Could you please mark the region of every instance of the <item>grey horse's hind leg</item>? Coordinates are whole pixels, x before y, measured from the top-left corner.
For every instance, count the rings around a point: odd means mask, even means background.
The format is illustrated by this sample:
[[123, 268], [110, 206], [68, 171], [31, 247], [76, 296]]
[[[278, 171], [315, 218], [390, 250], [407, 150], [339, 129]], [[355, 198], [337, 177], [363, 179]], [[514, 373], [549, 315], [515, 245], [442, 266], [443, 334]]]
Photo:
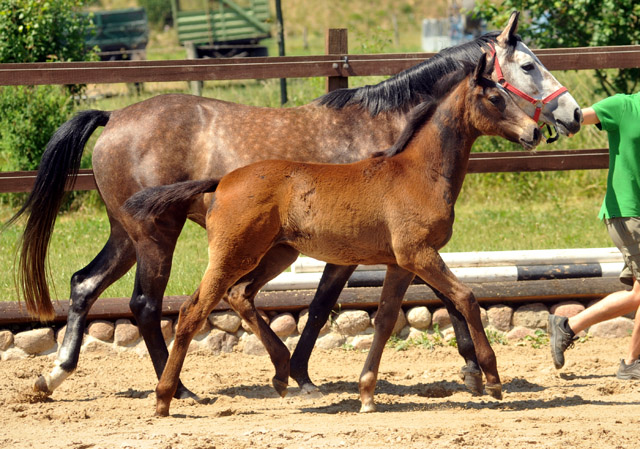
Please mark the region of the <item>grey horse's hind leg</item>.
[[99, 296], [106, 288], [124, 275], [133, 265], [135, 261], [135, 251], [130, 239], [119, 225], [115, 224], [112, 228], [110, 237], [103, 248], [90, 264], [73, 275], [71, 281], [71, 296], [66, 329], [63, 341], [58, 352], [55, 362], [55, 366], [49, 374], [41, 375], [36, 381], [34, 387], [35, 391], [46, 396], [50, 395], [77, 367], [80, 351], [85, 330], [88, 312]]

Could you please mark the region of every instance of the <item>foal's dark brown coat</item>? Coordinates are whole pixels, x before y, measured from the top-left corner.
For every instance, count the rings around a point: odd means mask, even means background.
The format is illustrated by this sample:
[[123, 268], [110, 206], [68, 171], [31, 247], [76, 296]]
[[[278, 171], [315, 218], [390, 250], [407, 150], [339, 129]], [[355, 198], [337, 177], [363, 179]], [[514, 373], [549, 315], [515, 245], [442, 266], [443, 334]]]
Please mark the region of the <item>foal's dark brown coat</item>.
[[[486, 62], [484, 55], [472, 74], [460, 81], [450, 94], [436, 102], [425, 103], [418, 107], [409, 125], [393, 148], [377, 157], [346, 165], [307, 164], [282, 161], [259, 162], [236, 170], [218, 181], [196, 181], [147, 190], [135, 195], [125, 205], [130, 230], [138, 220], [137, 247], [141, 254], [154, 228], [176, 208], [185, 207], [197, 194], [215, 190], [215, 194], [204, 196], [210, 206], [206, 222], [209, 242], [209, 263], [197, 293], [181, 309], [174, 345], [157, 389], [157, 415], [168, 415], [170, 401], [178, 386], [179, 374], [190, 341], [213, 308], [235, 284], [228, 299], [264, 343], [276, 366], [275, 387], [284, 395], [289, 367], [281, 361], [289, 352], [257, 313], [252, 303], [253, 295], [247, 299], [243, 277], [256, 268], [262, 259], [278, 251], [280, 271], [301, 253], [332, 263], [347, 265], [387, 263], [388, 271], [377, 317], [374, 341], [360, 379], [362, 411], [374, 411], [373, 395], [381, 354], [393, 327], [406, 287], [416, 274], [451, 299], [469, 324], [479, 363], [487, 378], [487, 390], [496, 397], [501, 397], [501, 387], [494, 354], [484, 333], [477, 302], [469, 289], [458, 281], [441, 259], [438, 251], [450, 239], [454, 217], [454, 206], [465, 176], [470, 148], [480, 134], [499, 135], [532, 148], [540, 141], [540, 134], [534, 122], [522, 112], [501, 88], [484, 77]], [[244, 294], [234, 296], [234, 289]]]

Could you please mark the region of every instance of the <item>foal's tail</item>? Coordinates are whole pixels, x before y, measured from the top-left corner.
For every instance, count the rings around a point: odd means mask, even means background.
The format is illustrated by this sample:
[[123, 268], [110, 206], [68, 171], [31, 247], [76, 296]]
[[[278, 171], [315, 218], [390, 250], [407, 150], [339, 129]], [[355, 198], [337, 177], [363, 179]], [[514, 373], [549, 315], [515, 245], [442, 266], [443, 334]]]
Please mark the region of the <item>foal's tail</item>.
[[121, 209], [133, 218], [137, 220], [153, 219], [162, 215], [168, 210], [176, 207], [183, 208], [187, 208], [195, 196], [206, 193], [215, 191], [220, 181], [213, 179], [204, 180], [186, 181], [169, 185], [165, 185], [147, 188], [140, 191], [131, 196], [123, 205]]
[[110, 112], [94, 110], [81, 112], [58, 128], [49, 141], [43, 154], [34, 187], [21, 209], [5, 224], [3, 229], [10, 225], [23, 215], [28, 216], [25, 228], [20, 240], [20, 251], [16, 276], [18, 288], [25, 301], [28, 312], [42, 320], [50, 320], [56, 315], [51, 302], [48, 286], [49, 271], [47, 267], [47, 253], [57, 214], [61, 206], [66, 187], [71, 187], [76, 179], [85, 144], [97, 127], [106, 125], [109, 120]]

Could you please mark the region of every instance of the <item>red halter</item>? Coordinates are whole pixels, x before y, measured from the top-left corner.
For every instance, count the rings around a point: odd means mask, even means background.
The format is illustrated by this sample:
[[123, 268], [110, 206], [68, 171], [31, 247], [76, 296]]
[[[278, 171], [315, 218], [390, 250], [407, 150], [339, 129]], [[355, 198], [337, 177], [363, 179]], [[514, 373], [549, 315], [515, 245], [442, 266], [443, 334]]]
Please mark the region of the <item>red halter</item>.
[[[533, 116], [534, 121], [538, 122], [541, 111], [544, 106], [568, 90], [567, 88], [563, 86], [542, 100], [538, 100], [521, 91], [511, 84], [507, 82], [503, 74], [497, 57], [495, 57], [494, 66], [497, 78], [497, 82], [504, 88], [537, 107]], [[497, 54], [493, 44], [489, 43], [491, 50], [491, 58]]]

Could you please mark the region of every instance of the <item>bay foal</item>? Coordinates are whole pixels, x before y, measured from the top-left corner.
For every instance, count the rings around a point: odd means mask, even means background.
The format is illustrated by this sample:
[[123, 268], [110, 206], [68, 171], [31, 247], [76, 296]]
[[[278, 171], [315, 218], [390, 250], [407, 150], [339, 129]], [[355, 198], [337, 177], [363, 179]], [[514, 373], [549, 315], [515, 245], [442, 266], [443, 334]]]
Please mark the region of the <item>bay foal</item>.
[[[111, 230], [104, 247], [87, 266], [74, 273], [71, 279], [66, 331], [52, 367], [36, 379], [34, 387], [42, 398], [52, 394], [77, 368], [89, 312], [104, 290], [138, 262], [130, 307], [144, 340], [158, 379], [169, 356], [160, 325], [163, 297], [170, 274], [173, 254], [178, 237], [187, 219], [204, 226], [208, 204], [195, 200], [189, 209], [165, 218], [162, 227], [154, 229], [155, 248], [148, 250], [144, 259], [137, 253], [120, 209], [128, 198], [142, 189], [190, 180], [219, 178], [239, 167], [259, 160], [284, 159], [309, 162], [346, 163], [367, 158], [372, 150], [387, 148], [394, 143], [407, 123], [409, 111], [432, 93], [432, 87], [439, 78], [455, 70], [466, 60], [475, 64], [483, 53], [495, 49], [504, 77], [519, 90], [539, 99], [546, 98], [562, 86], [516, 35], [518, 14], [514, 12], [503, 31], [489, 33], [469, 42], [443, 50], [433, 57], [376, 85], [334, 91], [306, 105], [287, 108], [263, 108], [186, 95], [160, 95], [114, 111], [83, 111], [60, 127], [52, 137], [42, 158], [33, 191], [11, 222], [24, 215], [27, 219], [21, 243], [17, 275], [28, 311], [42, 319], [51, 319], [55, 315], [47, 280], [50, 271], [46, 264], [48, 249], [69, 176], [77, 173], [85, 145], [96, 128], [105, 126], [93, 149], [92, 165], [99, 193], [105, 204]], [[318, 334], [355, 266], [328, 264], [310, 309], [310, 318], [291, 359], [291, 375], [305, 391], [315, 388], [308, 374], [308, 360]], [[580, 128], [580, 107], [567, 91], [542, 107], [540, 120], [557, 128], [561, 134], [576, 133]], [[436, 291], [449, 311], [456, 334], [459, 352], [466, 361], [462, 372], [466, 383], [473, 392], [481, 375], [466, 324], [448, 299]], [[534, 116], [536, 106], [519, 97], [514, 97], [522, 109]], [[178, 398], [197, 397], [182, 384], [175, 393]]]
[[485, 335], [477, 302], [470, 289], [458, 281], [437, 253], [450, 239], [454, 217], [454, 205], [464, 180], [471, 146], [480, 135], [498, 135], [531, 148], [538, 144], [541, 136], [535, 122], [520, 109], [499, 85], [487, 78], [493, 68], [493, 58], [488, 65], [483, 55], [478, 64], [456, 72], [438, 87], [448, 95], [419, 104], [398, 141], [388, 150], [364, 161], [340, 165], [300, 163], [275, 160], [255, 163], [236, 170], [219, 180], [191, 181], [143, 190], [130, 198], [123, 207], [139, 255], [143, 254], [155, 228], [162, 228], [165, 218], [189, 208], [194, 201], [202, 201], [202, 193], [215, 192], [204, 197], [209, 206], [206, 223], [209, 245], [209, 263], [198, 290], [181, 308], [173, 347], [157, 388], [157, 415], [168, 416], [170, 401], [179, 385], [179, 376], [190, 341], [217, 303], [226, 295], [230, 303], [263, 342], [276, 366], [274, 385], [284, 396], [288, 377], [288, 350], [258, 314], [253, 304], [253, 298], [261, 286], [251, 285], [252, 273], [265, 259], [273, 261], [272, 272], [281, 271], [301, 253], [335, 264], [348, 265], [383, 263], [388, 267], [375, 326], [375, 337], [359, 381], [362, 411], [375, 411], [373, 395], [383, 348], [391, 333], [407, 285], [417, 275], [451, 299], [468, 324], [480, 366], [487, 379], [486, 389], [494, 397], [501, 398], [501, 385], [494, 353]]

